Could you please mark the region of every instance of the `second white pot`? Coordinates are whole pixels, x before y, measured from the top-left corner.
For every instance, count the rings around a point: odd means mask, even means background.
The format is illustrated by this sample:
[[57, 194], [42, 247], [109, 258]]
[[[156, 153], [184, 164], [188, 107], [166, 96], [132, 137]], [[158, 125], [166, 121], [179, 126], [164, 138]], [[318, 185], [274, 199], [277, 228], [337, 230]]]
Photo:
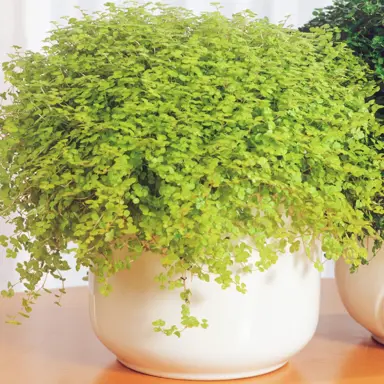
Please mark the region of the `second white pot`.
[[[135, 370], [160, 377], [198, 380], [214, 380], [244, 378], [270, 372], [284, 365], [287, 360], [303, 348], [312, 338], [318, 322], [320, 298], [320, 275], [301, 249], [298, 253], [281, 255], [277, 263], [266, 272], [245, 276], [243, 281], [247, 284], [248, 293], [244, 295], [231, 288], [223, 291], [216, 282], [205, 283], [196, 278], [188, 284], [193, 293], [191, 311], [195, 317], [209, 319], [209, 329], [187, 329], [180, 338], [153, 332], [152, 321], [161, 318], [171, 324], [179, 324], [181, 303], [178, 291], [160, 290], [153, 277], [162, 271], [158, 255], [147, 253], [134, 263], [131, 270], [118, 273], [111, 281], [113, 291], [107, 298], [100, 294], [94, 277], [90, 275], [90, 314], [95, 333], [104, 345], [115, 354], [124, 365]], [[314, 247], [312, 257], [320, 257], [321, 249]], [[257, 260], [258, 254], [254, 251], [253, 260]]]
[[372, 252], [373, 240], [369, 239], [367, 245], [369, 252], [370, 263], [367, 265], [361, 265], [355, 273], [350, 274], [350, 266], [345, 263], [342, 258], [336, 263], [335, 274], [338, 290], [343, 303], [349, 314], [360, 324], [372, 333], [375, 340], [384, 345], [384, 246], [380, 249], [376, 256], [372, 258]]

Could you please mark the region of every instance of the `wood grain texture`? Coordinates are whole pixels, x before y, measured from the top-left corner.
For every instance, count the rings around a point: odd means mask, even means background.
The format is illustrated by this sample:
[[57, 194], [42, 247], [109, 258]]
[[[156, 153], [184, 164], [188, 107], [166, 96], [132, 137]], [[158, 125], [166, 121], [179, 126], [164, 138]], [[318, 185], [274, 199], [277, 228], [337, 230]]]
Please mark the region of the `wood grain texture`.
[[[4, 324], [5, 315], [15, 313], [19, 308], [20, 295], [12, 299], [0, 299], [0, 383], [6, 384], [174, 384], [191, 382], [164, 379], [147, 376], [128, 370], [117, 362], [114, 357], [95, 337], [91, 328], [88, 316], [88, 292], [86, 287], [70, 288], [62, 303], [63, 309], [53, 305], [54, 297], [45, 294], [35, 306], [31, 319], [25, 320], [22, 326], [12, 326]], [[384, 347], [372, 341], [369, 333], [353, 321], [347, 314], [342, 306], [333, 280], [324, 279], [322, 283], [322, 303], [320, 320], [316, 335], [307, 347], [295, 357], [283, 368], [273, 373], [255, 378], [232, 381], [223, 381], [219, 383], [254, 384], [274, 384], [278, 383], [291, 384], [384, 384]]]

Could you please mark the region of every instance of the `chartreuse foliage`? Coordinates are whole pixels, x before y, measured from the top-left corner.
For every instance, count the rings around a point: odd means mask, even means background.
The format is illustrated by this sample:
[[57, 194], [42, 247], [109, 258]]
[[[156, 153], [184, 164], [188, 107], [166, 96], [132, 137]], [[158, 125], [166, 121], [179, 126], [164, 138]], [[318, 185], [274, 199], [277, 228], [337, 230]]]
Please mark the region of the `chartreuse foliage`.
[[[366, 62], [373, 71], [374, 78], [377, 82], [379, 87], [378, 91], [374, 94], [375, 102], [381, 106], [376, 112], [376, 116], [380, 124], [384, 125], [384, 0], [335, 0], [333, 4], [321, 9], [317, 9], [313, 12], [314, 18], [300, 29], [303, 31], [308, 31], [312, 28], [321, 27], [330, 27], [339, 29], [339, 33], [334, 33], [334, 40], [339, 41], [345, 41], [348, 46], [360, 57]], [[381, 214], [373, 214], [374, 226], [381, 234], [384, 239], [384, 216]], [[378, 201], [384, 208], [384, 200], [383, 196], [379, 196]], [[384, 134], [381, 139], [384, 140]]]
[[[250, 12], [239, 13], [228, 19], [216, 11], [197, 16], [187, 10], [160, 5], [120, 6], [108, 4], [105, 12], [68, 20], [68, 26], [59, 27], [50, 33], [42, 53], [16, 51], [4, 66], [6, 78], [12, 86], [6, 95], [12, 102], [2, 108], [0, 152], [1, 215], [16, 225], [14, 236], [1, 238], [9, 257], [15, 257], [22, 248], [29, 252], [30, 260], [18, 264], [17, 270], [27, 291], [24, 307], [27, 313], [47, 274], [59, 278], [68, 265], [63, 256], [70, 242], [74, 242], [78, 266], [90, 267], [102, 284], [104, 294], [109, 292], [108, 277], [125, 268], [145, 250], [160, 253], [165, 272], [156, 277], [161, 286], [181, 290], [182, 308], [181, 327], [167, 327], [163, 320], [154, 321], [155, 330], [180, 336], [181, 329], [207, 325], [206, 320], [196, 319], [190, 312], [191, 292], [187, 285], [192, 274], [205, 281], [214, 280], [224, 288], [235, 285], [240, 292], [247, 290], [240, 278], [241, 273], [266, 270], [277, 261], [279, 252], [288, 248], [293, 252], [303, 244], [309, 249], [312, 242], [320, 237], [329, 258], [336, 259], [342, 255], [357, 265], [366, 254], [356, 240], [365, 231], [375, 236], [369, 221], [364, 220], [363, 209], [380, 209], [371, 201], [382, 189], [380, 172], [382, 159], [375, 149], [366, 145], [368, 135], [374, 138], [379, 135], [379, 129], [366, 97], [374, 93], [375, 85], [366, 79], [364, 66], [342, 45], [333, 46], [331, 34], [323, 32], [306, 34], [259, 20]], [[249, 246], [234, 240], [250, 235], [261, 257], [255, 265], [250, 265]], [[125, 260], [112, 260], [112, 248], [127, 248]], [[346, 194], [356, 196], [354, 207], [347, 201]], [[293, 220], [289, 227], [283, 219], [284, 214]], [[13, 295], [12, 286], [3, 295]], [[231, 272], [235, 263], [239, 272]]]

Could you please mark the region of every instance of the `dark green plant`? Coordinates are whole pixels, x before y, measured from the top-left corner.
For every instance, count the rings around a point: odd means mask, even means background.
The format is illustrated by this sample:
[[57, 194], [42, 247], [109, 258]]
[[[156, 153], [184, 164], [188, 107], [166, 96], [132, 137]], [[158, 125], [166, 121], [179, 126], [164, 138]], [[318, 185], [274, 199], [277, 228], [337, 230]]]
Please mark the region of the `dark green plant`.
[[[299, 30], [308, 32], [311, 28], [318, 27], [327, 27], [338, 28], [339, 32], [333, 35], [335, 41], [344, 41], [354, 51], [356, 55], [362, 58], [374, 72], [374, 77], [378, 84], [379, 89], [372, 97], [380, 107], [377, 109], [376, 116], [380, 124], [384, 125], [384, 0], [335, 0], [333, 4], [322, 9], [317, 9], [313, 12], [314, 18]], [[374, 223], [374, 227], [380, 232], [384, 239], [384, 218], [382, 214], [377, 214], [370, 212], [369, 215]], [[378, 196], [377, 201], [384, 207], [383, 196]], [[380, 138], [384, 141], [384, 135]]]
[[[147, 250], [160, 253], [165, 272], [156, 277], [160, 285], [182, 290], [182, 328], [208, 325], [190, 314], [188, 279], [192, 274], [205, 281], [213, 279], [224, 288], [235, 285], [240, 292], [246, 292], [240, 276], [255, 270], [264, 271], [277, 261], [279, 253], [287, 249], [294, 253], [303, 244], [308, 252], [313, 241], [321, 237], [323, 249], [332, 260], [342, 256], [357, 266], [366, 256], [366, 250], [355, 241], [366, 231], [375, 237], [370, 222], [363, 218], [364, 209], [380, 210], [371, 199], [382, 190], [381, 176], [382, 156], [367, 144], [368, 136], [375, 141], [380, 129], [365, 99], [375, 92], [375, 84], [365, 78], [366, 69], [345, 45], [332, 45], [332, 34], [324, 32], [306, 34], [258, 19], [249, 11], [226, 18], [218, 11], [196, 15], [186, 9], [157, 5], [127, 7], [108, 4], [106, 11], [92, 15], [84, 14], [81, 20], [70, 18], [66, 27], [59, 27], [51, 32], [41, 53], [16, 51], [3, 66], [10, 88], [6, 95], [10, 103], [2, 107], [0, 151], [1, 216], [15, 225], [14, 236], [0, 238], [8, 257], [15, 258], [22, 248], [29, 252], [30, 260], [18, 264], [17, 269], [27, 292], [23, 315], [27, 316], [47, 274], [62, 280], [60, 272], [69, 268], [63, 256], [71, 241], [78, 246], [74, 249], [78, 265], [89, 267], [102, 284], [104, 294], [109, 292], [108, 277], [130, 266], [132, 260]], [[261, 260], [252, 266], [249, 261], [250, 246], [232, 241], [251, 235]], [[154, 321], [155, 330], [178, 335], [181, 330], [175, 326], [166, 328], [163, 320]], [[113, 248], [125, 248], [128, 256], [123, 260], [112, 260]], [[356, 196], [356, 205], [349, 204], [345, 194]], [[13, 296], [13, 285], [9, 285], [3, 296]], [[283, 213], [293, 218], [289, 227], [283, 219]], [[235, 262], [239, 273], [229, 271]], [[315, 266], [321, 270], [322, 264], [317, 260]], [[266, 239], [276, 239], [267, 246]]]
[[[313, 27], [321, 27], [325, 25], [339, 28], [340, 32], [334, 38], [345, 41], [350, 48], [358, 55], [365, 60], [374, 72], [380, 84], [380, 90], [376, 95], [376, 102], [380, 105], [384, 106], [384, 0], [335, 0], [333, 4], [322, 9], [317, 9], [313, 12], [314, 18], [300, 29], [306, 31]], [[380, 117], [384, 118], [384, 110], [380, 109]]]

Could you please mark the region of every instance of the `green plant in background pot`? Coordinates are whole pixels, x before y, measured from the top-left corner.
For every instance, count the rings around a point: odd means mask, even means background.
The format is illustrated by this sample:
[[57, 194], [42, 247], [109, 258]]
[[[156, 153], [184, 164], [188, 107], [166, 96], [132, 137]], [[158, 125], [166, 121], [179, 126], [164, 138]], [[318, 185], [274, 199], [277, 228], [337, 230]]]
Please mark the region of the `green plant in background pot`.
[[[366, 250], [357, 241], [365, 232], [378, 237], [369, 220], [364, 219], [364, 210], [378, 210], [373, 198], [382, 191], [380, 153], [367, 142], [376, 140], [381, 132], [366, 99], [375, 92], [375, 84], [366, 78], [366, 69], [345, 45], [332, 46], [332, 33], [322, 32], [306, 34], [261, 20], [248, 11], [226, 18], [218, 11], [196, 15], [187, 10], [163, 5], [123, 6], [107, 5], [106, 11], [73, 19], [51, 32], [41, 53], [16, 51], [3, 66], [10, 88], [6, 95], [10, 103], [2, 107], [0, 153], [1, 215], [15, 226], [14, 236], [1, 238], [9, 257], [15, 258], [22, 248], [29, 252], [31, 258], [16, 265], [27, 294], [23, 302], [26, 317], [47, 275], [58, 277], [69, 267], [63, 255], [74, 242], [77, 265], [90, 268], [91, 306], [92, 320], [96, 334], [123, 363], [135, 369], [160, 376], [210, 379], [244, 377], [275, 370], [309, 341], [317, 325], [319, 302], [319, 274], [322, 250], [333, 260], [342, 256], [358, 266], [366, 257]], [[358, 196], [358, 204], [352, 205], [345, 195]], [[2, 296], [13, 296], [12, 284]]]
[[[334, 36], [335, 40], [345, 41], [350, 48], [359, 56], [364, 59], [373, 71], [376, 78], [380, 86], [380, 90], [375, 95], [376, 103], [384, 107], [384, 31], [383, 27], [384, 9], [384, 0], [335, 0], [333, 4], [324, 8], [317, 9], [313, 12], [314, 18], [304, 25], [300, 30], [308, 32], [310, 28], [327, 26], [332, 27], [338, 27], [339, 33]], [[381, 107], [378, 112], [378, 117], [384, 118], [384, 109]]]
[[[381, 141], [384, 140], [384, 48], [384, 0], [336, 0], [333, 5], [314, 11], [314, 18], [300, 30], [307, 31], [314, 27], [338, 28], [338, 33], [334, 33], [334, 41], [345, 41], [355, 54], [363, 59], [373, 71], [373, 76], [378, 85], [378, 91], [370, 99], [374, 99], [377, 104], [375, 108], [377, 121], [381, 126]], [[370, 257], [364, 264], [371, 260], [370, 265], [366, 265], [359, 268], [358, 273], [349, 274], [349, 266], [341, 261], [336, 264], [336, 277], [341, 297], [350, 314], [361, 324], [371, 331], [375, 339], [384, 343], [384, 285], [383, 281], [384, 271], [384, 248], [380, 248], [382, 241], [374, 241], [368, 238], [363, 241], [370, 253]], [[384, 239], [384, 217], [383, 212], [373, 212], [369, 210], [365, 212], [367, 218], [373, 222], [373, 227]], [[384, 208], [384, 199], [382, 194], [378, 194], [375, 203]], [[354, 196], [348, 196], [354, 205], [357, 202]], [[368, 144], [380, 149], [375, 141]], [[356, 268], [352, 267], [352, 271]]]

